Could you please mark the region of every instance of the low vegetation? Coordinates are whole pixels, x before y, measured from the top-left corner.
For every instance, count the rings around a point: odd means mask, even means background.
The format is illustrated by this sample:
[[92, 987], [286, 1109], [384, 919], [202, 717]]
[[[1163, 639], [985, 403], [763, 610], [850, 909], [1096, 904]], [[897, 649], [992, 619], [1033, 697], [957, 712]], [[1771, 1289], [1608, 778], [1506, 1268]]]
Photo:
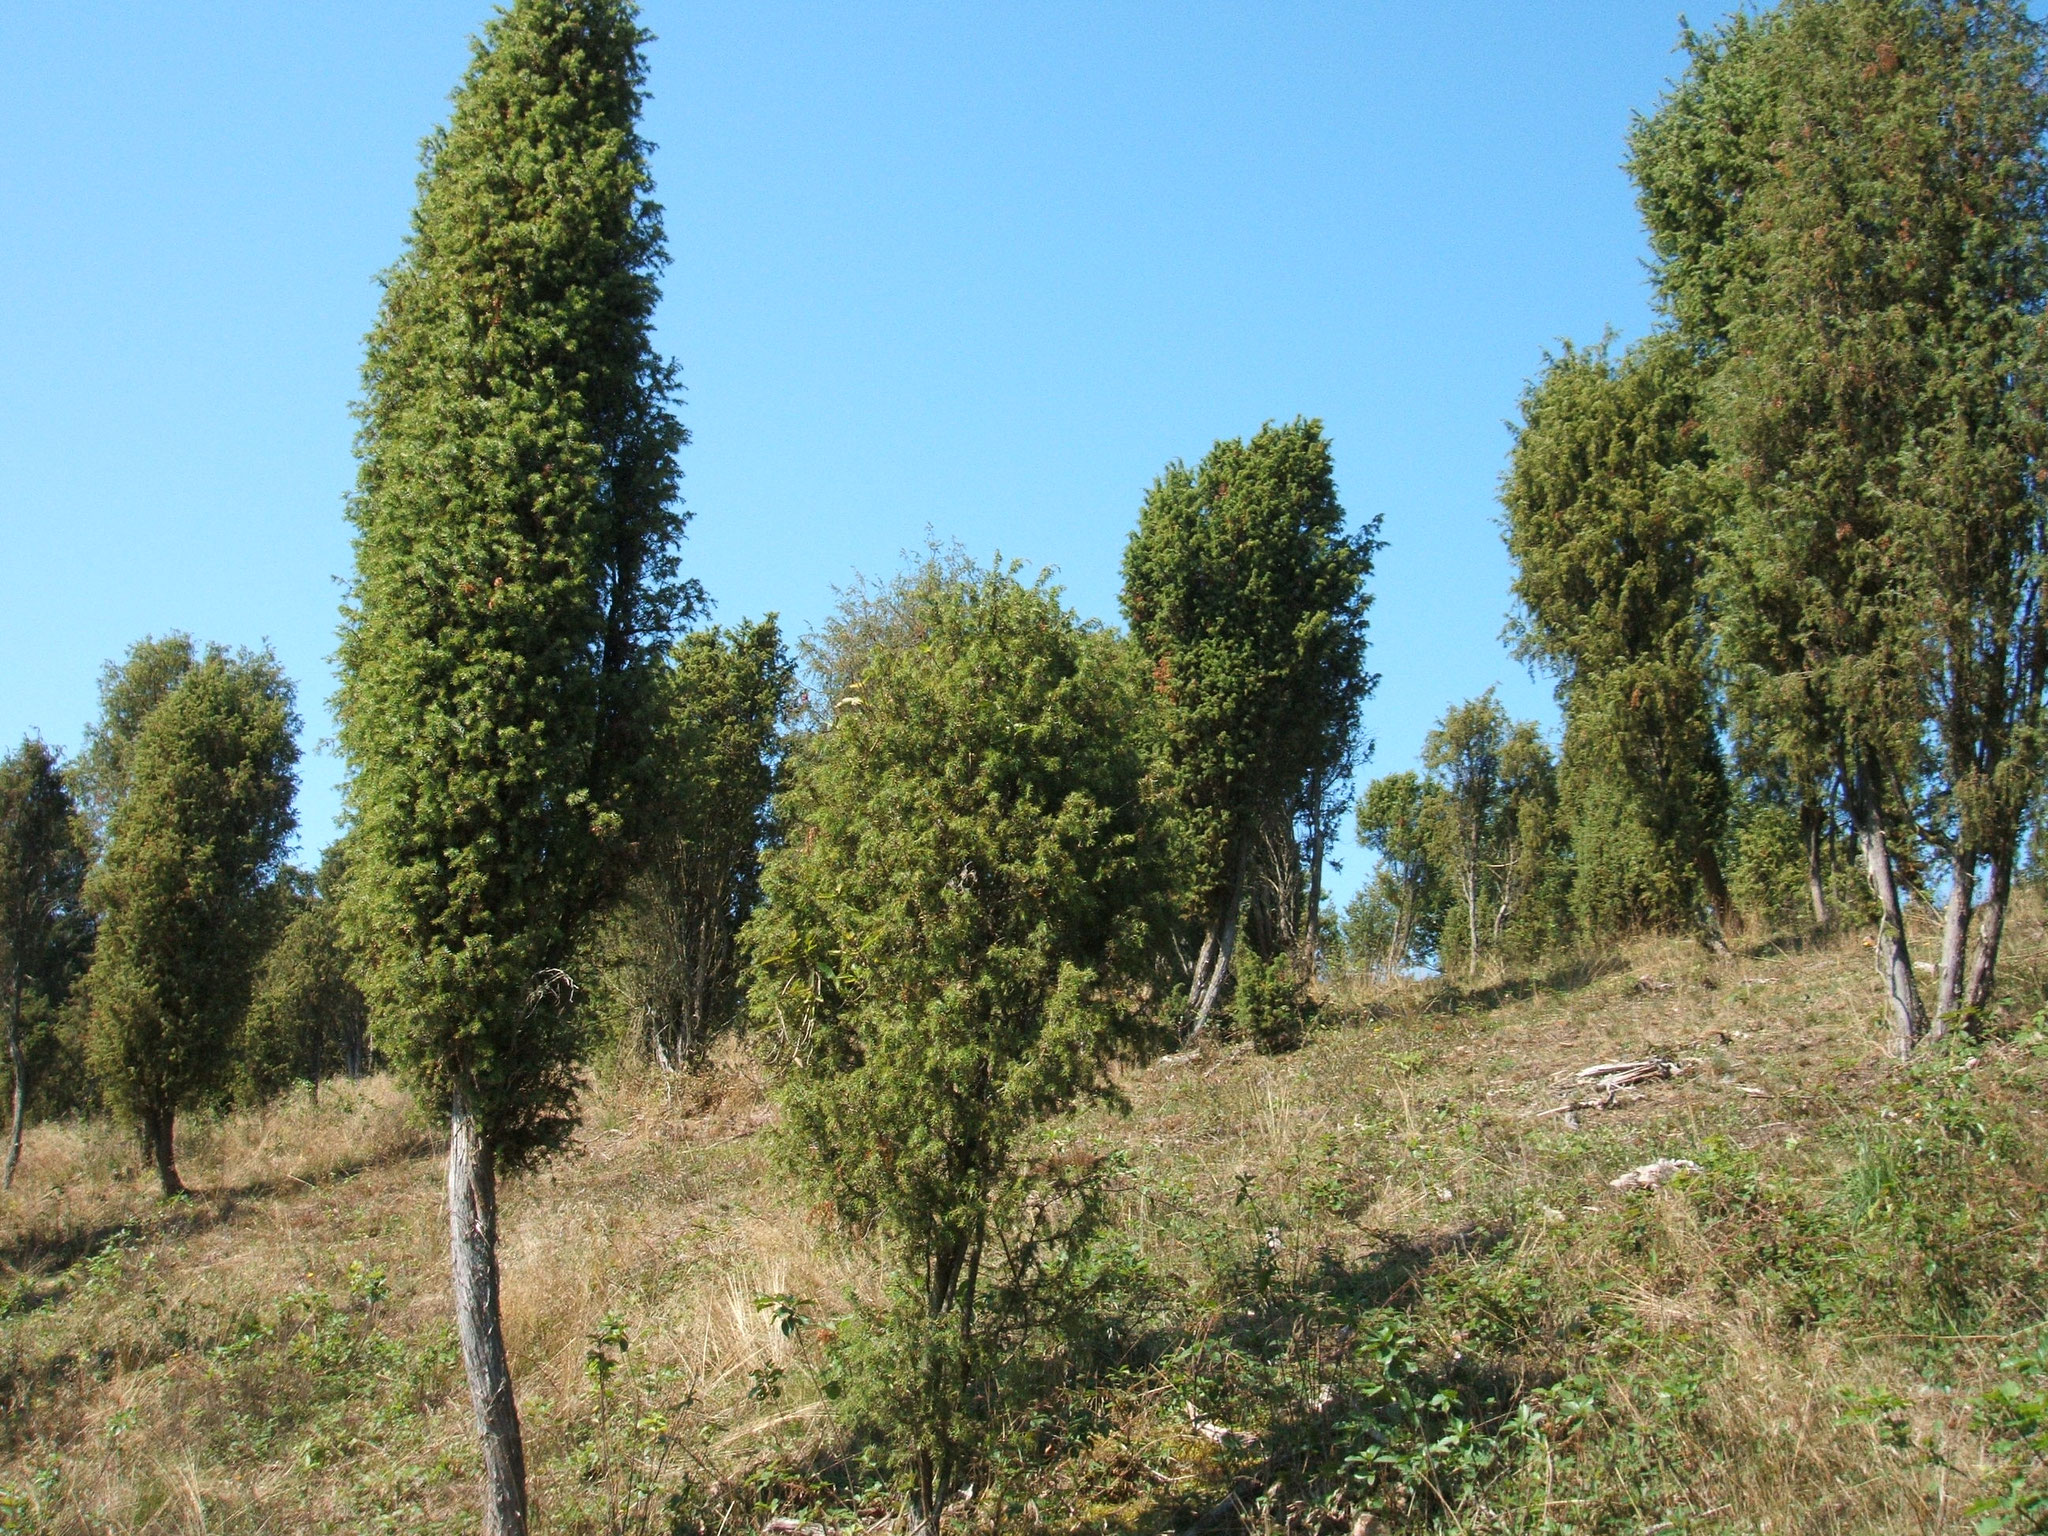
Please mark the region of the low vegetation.
[[[1981, 1038], [1891, 1061], [1859, 942], [1757, 941], [1721, 958], [1688, 941], [1647, 941], [1549, 978], [1484, 991], [1426, 982], [1326, 998], [1301, 1049], [1274, 1056], [1228, 1040], [1119, 1074], [1131, 1112], [1088, 1111], [1048, 1128], [1038, 1155], [1108, 1213], [1087, 1260], [1086, 1296], [1032, 1359], [1034, 1390], [994, 1424], [990, 1474], [952, 1508], [956, 1528], [1146, 1533], [1207, 1529], [1767, 1532], [2035, 1530], [2047, 1506], [2048, 1339], [2037, 1276], [2048, 1263], [2048, 1179], [2040, 1123], [2048, 1037], [2035, 1017], [2048, 976], [2048, 935], [2035, 909], [2016, 922], [2008, 1005]], [[181, 1156], [192, 1194], [165, 1204], [148, 1197], [133, 1141], [94, 1121], [32, 1126], [0, 1240], [6, 1256], [4, 1530], [94, 1531], [468, 1530], [473, 1520], [476, 1447], [446, 1303], [438, 1136], [382, 1078], [190, 1124]], [[776, 1517], [840, 1532], [895, 1519], [901, 1506], [874, 1453], [829, 1413], [854, 1353], [843, 1319], [884, 1292], [868, 1255], [785, 1185], [768, 1153], [773, 1116], [750, 1055], [726, 1046], [708, 1072], [592, 1090], [573, 1149], [503, 1192], [505, 1328], [526, 1416], [537, 1529], [568, 1532], [762, 1529]], [[1661, 1058], [1677, 1070], [1611, 1096], [1576, 1075], [1587, 1066]], [[1698, 1164], [1659, 1188], [1618, 1193], [1614, 1176], [1666, 1157]]]

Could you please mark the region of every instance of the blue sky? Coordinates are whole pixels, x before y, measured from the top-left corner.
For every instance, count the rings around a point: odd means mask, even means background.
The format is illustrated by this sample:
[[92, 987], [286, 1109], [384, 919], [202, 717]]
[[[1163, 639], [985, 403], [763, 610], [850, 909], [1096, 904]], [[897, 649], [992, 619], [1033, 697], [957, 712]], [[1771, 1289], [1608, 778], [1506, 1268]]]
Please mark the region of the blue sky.
[[[1521, 386], [1557, 339], [1639, 334], [1650, 321], [1640, 233], [1620, 161], [1631, 111], [1650, 109], [1678, 64], [1678, 9], [1652, 0], [1406, 4], [683, 5], [652, 0], [650, 139], [674, 257], [658, 324], [687, 382], [687, 561], [727, 620], [775, 609], [800, 632], [855, 571], [885, 572], [932, 534], [1057, 569], [1075, 607], [1113, 619], [1119, 555], [1145, 487], [1167, 461], [1299, 413], [1325, 420], [1348, 508], [1384, 520], [1372, 664], [1384, 679], [1365, 719], [1380, 771], [1409, 764], [1443, 706], [1496, 684], [1516, 714], [1554, 720], [1549, 694], [1499, 644], [1509, 597], [1493, 499]], [[300, 686], [309, 749], [325, 739], [360, 339], [407, 226], [419, 139], [439, 120], [488, 5], [440, 0], [285, 6], [189, 1], [0, 10], [0, 744], [32, 731], [69, 750], [94, 710], [98, 669], [142, 635], [176, 629], [234, 644], [271, 643]], [[309, 750], [300, 807], [307, 855], [332, 837], [340, 763]]]

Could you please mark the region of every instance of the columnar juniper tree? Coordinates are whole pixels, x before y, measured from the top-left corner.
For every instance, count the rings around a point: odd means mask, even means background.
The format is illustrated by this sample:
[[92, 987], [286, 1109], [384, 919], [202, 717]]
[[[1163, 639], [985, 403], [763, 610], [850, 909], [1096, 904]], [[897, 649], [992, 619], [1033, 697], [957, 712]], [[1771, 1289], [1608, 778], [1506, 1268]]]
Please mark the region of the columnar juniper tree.
[[81, 899], [85, 865], [76, 810], [60, 772], [56, 753], [32, 737], [0, 764], [0, 985], [5, 988], [7, 1062], [11, 1085], [11, 1122], [3, 1185], [11, 1189], [22, 1145], [29, 1072], [25, 1033], [29, 1019], [52, 1012], [68, 992], [91, 936], [91, 924]]
[[1033, 1125], [1089, 1097], [1115, 1097], [1106, 1070], [1134, 1017], [1117, 993], [1145, 963], [1153, 862], [1139, 801], [1141, 761], [1128, 728], [1139, 692], [1111, 637], [1077, 623], [1043, 583], [1026, 588], [1002, 568], [963, 574], [934, 561], [849, 617], [832, 720], [796, 749], [778, 811], [788, 834], [764, 867], [765, 903], [748, 925], [752, 1015], [779, 1048], [788, 1153], [843, 1219], [876, 1232], [892, 1260], [892, 1292], [858, 1397], [907, 1473], [911, 1530], [929, 1536], [966, 1474], [1000, 1380], [997, 1339], [1021, 1323], [1000, 1302], [1017, 1291], [1019, 1254], [1047, 1249], [1036, 1240], [1011, 1244], [1000, 1212], [1016, 1207]]
[[1723, 657], [1795, 747], [1794, 767], [1825, 750], [1842, 786], [1881, 913], [1875, 948], [1902, 1055], [1929, 1026], [1905, 943], [1893, 845], [1924, 832], [1950, 855], [1956, 897], [1943, 950], [1941, 1000], [1957, 998], [1978, 866], [1990, 862], [1994, 897], [1974, 973], [1988, 996], [2020, 805], [2037, 777], [2042, 661], [2044, 303], [2048, 303], [2048, 108], [2042, 28], [2016, 0], [1791, 0], [1763, 18], [1690, 40], [1693, 65], [1671, 99], [1637, 130], [1632, 165], [1659, 260], [1659, 282], [1686, 341], [1717, 366], [1706, 418], [1734, 489], [1714, 560], [1715, 603]]
[[686, 437], [671, 410], [675, 373], [649, 341], [664, 242], [638, 122], [645, 36], [625, 0], [517, 0], [484, 29], [446, 127], [428, 140], [408, 248], [389, 274], [365, 365], [353, 585], [341, 642], [340, 737], [350, 762], [351, 861], [343, 918], [367, 964], [375, 1034], [423, 1103], [450, 1117], [448, 1188], [456, 1317], [484, 1455], [487, 1530], [500, 1536], [526, 1529], [523, 1449], [499, 1322], [496, 1177], [557, 1145], [572, 1123], [581, 1047], [562, 972], [578, 928], [629, 850], [629, 819], [652, 733], [660, 652], [689, 593], [675, 581], [677, 451]]
[[[1668, 337], [1657, 337], [1614, 362], [1602, 348], [1563, 351], [1524, 395], [1522, 423], [1502, 490], [1507, 544], [1518, 568], [1514, 588], [1525, 615], [1519, 649], [1554, 673], [1567, 719], [1564, 777], [1593, 774], [1619, 786], [1666, 869], [1691, 873], [1721, 934], [1737, 924], [1717, 853], [1729, 794], [1719, 744], [1702, 583], [1714, 501], [1708, 476], [1711, 458], [1697, 400], [1704, 377], [1691, 357]], [[1578, 827], [1574, 835], [1584, 855], [1592, 827]]]
[[221, 1088], [232, 1068], [234, 1043], [275, 911], [271, 888], [294, 825], [292, 806], [297, 755], [291, 688], [268, 653], [231, 654], [215, 647], [188, 669], [139, 722], [124, 751], [124, 788], [108, 822], [105, 852], [89, 878], [86, 894], [101, 916], [89, 986], [89, 1057], [105, 1098], [139, 1126], [166, 1197], [182, 1192], [174, 1154], [174, 1116]]
[[286, 896], [279, 931], [258, 972], [246, 1018], [239, 1063], [237, 1092], [258, 1103], [302, 1080], [310, 1084], [315, 1097], [328, 1070], [337, 1069], [353, 1079], [361, 1076], [370, 1063], [366, 1000], [352, 976], [336, 913], [345, 869], [343, 846], [330, 847], [312, 888]]
[[1283, 426], [1268, 425], [1249, 441], [1219, 440], [1197, 469], [1171, 464], [1149, 491], [1124, 557], [1122, 607], [1150, 667], [1164, 736], [1164, 775], [1194, 867], [1187, 899], [1203, 937], [1189, 988], [1196, 1029], [1201, 1028], [1223, 993], [1259, 850], [1277, 819], [1290, 832], [1296, 816], [1309, 820], [1311, 847], [1319, 854], [1334, 792], [1353, 759], [1360, 706], [1376, 681], [1363, 667], [1377, 520], [1351, 531], [1335, 492], [1329, 448], [1318, 421], [1299, 419]]

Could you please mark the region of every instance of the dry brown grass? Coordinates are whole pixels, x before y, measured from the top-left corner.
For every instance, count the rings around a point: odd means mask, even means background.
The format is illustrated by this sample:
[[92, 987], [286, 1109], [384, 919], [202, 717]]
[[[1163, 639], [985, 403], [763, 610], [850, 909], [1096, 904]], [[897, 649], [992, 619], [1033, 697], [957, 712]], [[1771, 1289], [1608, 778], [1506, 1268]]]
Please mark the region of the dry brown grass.
[[[1685, 1463], [1658, 1473], [1685, 1490], [1692, 1531], [1957, 1532], [1989, 1473], [1967, 1401], [1995, 1373], [1999, 1341], [1954, 1344], [1934, 1371], [1920, 1342], [1784, 1325], [1781, 1298], [1734, 1260], [1735, 1220], [1676, 1190], [1623, 1198], [1605, 1186], [1622, 1167], [1718, 1142], [1745, 1151], [1765, 1176], [1817, 1188], [1840, 1176], [1843, 1118], [1866, 1114], [1900, 1070], [1884, 1058], [1868, 954], [1852, 941], [1762, 946], [1722, 959], [1685, 943], [1646, 940], [1549, 979], [1476, 991], [1420, 982], [1343, 1002], [1349, 1017], [1278, 1059], [1218, 1046], [1194, 1062], [1125, 1073], [1132, 1115], [1091, 1114], [1077, 1129], [1132, 1162], [1118, 1230], [1165, 1282], [1181, 1328], [1213, 1328], [1215, 1234], [1266, 1212], [1285, 1226], [1285, 1283], [1312, 1288], [1320, 1267], [1407, 1278], [1392, 1299], [1449, 1348], [1462, 1322], [1431, 1287], [1515, 1271], [1543, 1277], [1552, 1322], [1589, 1297], [1625, 1316], [1646, 1373], [1697, 1361], [1705, 1395], [1679, 1428], [1652, 1391], [1615, 1402], [1615, 1430]], [[469, 1529], [473, 1461], [466, 1403], [448, 1333], [438, 1139], [386, 1080], [184, 1128], [181, 1161], [195, 1196], [167, 1207], [152, 1197], [130, 1140], [101, 1123], [36, 1126], [0, 1222], [0, 1285], [12, 1285], [0, 1339], [0, 1486], [15, 1494], [14, 1528], [70, 1533]], [[594, 1089], [574, 1147], [504, 1191], [502, 1256], [506, 1323], [529, 1434], [539, 1531], [601, 1530], [620, 1504], [594, 1435], [591, 1334], [616, 1317], [632, 1342], [612, 1391], [620, 1413], [662, 1409], [676, 1431], [664, 1476], [726, 1483], [776, 1457], [793, 1467], [827, 1438], [806, 1342], [785, 1338], [755, 1299], [778, 1292], [812, 1299], [826, 1316], [878, 1285], [870, 1258], [814, 1221], [768, 1156], [768, 1100], [749, 1060], [728, 1050], [701, 1079]], [[1085, 1457], [1047, 1470], [1033, 1490], [1036, 1518], [1056, 1529], [1164, 1531], [1218, 1470], [1170, 1392], [1109, 1402], [1108, 1427]], [[1577, 1117], [1545, 1116], [1578, 1066], [1650, 1054], [1682, 1061], [1686, 1071]], [[1542, 1459], [1473, 1493], [1457, 1517], [1465, 1530], [1544, 1530]], [[1947, 1470], [1902, 1454], [1843, 1406], [1856, 1393], [1898, 1395], [1910, 1437], [1941, 1447]], [[2045, 946], [2032, 911], [2011, 938], [2014, 995], [2038, 993]], [[1501, 1346], [1500, 1368], [1540, 1385], [1549, 1366], [1529, 1340]]]

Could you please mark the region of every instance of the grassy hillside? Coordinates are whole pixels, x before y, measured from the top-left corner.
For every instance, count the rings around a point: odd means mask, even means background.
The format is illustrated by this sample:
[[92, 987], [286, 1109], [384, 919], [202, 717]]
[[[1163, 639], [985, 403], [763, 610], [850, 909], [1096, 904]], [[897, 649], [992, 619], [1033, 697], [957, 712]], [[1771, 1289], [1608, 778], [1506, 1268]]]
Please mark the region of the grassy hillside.
[[[1102, 1303], [1048, 1367], [1044, 1405], [1008, 1428], [999, 1476], [957, 1511], [956, 1529], [1565, 1532], [1967, 1532], [2039, 1492], [2048, 1432], [2048, 1229], [2042, 1111], [2048, 1040], [2034, 1020], [2048, 966], [2041, 920], [2029, 913], [2009, 942], [2008, 1006], [1985, 1039], [1932, 1050], [1910, 1071], [1884, 1060], [1868, 952], [1858, 943], [1760, 945], [1722, 960], [1681, 942], [1645, 943], [1540, 982], [1472, 994], [1442, 985], [1334, 1002], [1302, 1050], [1272, 1058], [1227, 1045], [1125, 1074], [1130, 1114], [1095, 1113], [1061, 1131], [1056, 1154], [1113, 1187], [1118, 1222], [1095, 1278]], [[388, 1084], [373, 1082], [190, 1130], [183, 1161], [197, 1194], [167, 1207], [149, 1198], [131, 1144], [105, 1125], [39, 1127], [0, 1218], [1, 1531], [457, 1531], [470, 1527], [474, 1443], [447, 1311], [438, 1147]], [[575, 1152], [507, 1189], [503, 1251], [508, 1325], [543, 1531], [757, 1530], [778, 1513], [838, 1531], [880, 1525], [893, 1511], [826, 1418], [834, 1314], [874, 1279], [857, 1252], [816, 1222], [773, 1169], [761, 1083], [739, 1057], [670, 1091], [594, 1092]], [[1607, 1095], [1573, 1077], [1589, 1064], [1662, 1057], [1678, 1071]], [[1609, 1180], [1661, 1157], [1700, 1165], [1659, 1189], [1621, 1193]]]

